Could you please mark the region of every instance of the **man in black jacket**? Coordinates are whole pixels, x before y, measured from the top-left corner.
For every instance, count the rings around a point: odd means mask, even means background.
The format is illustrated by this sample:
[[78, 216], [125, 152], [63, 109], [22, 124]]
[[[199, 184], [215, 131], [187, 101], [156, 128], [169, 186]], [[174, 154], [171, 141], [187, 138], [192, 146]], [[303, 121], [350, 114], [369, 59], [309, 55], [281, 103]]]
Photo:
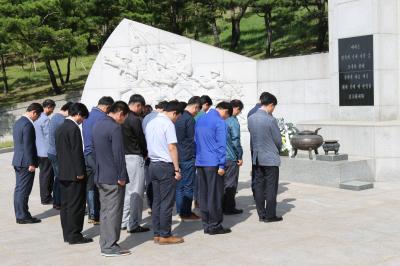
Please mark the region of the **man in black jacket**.
[[14, 206], [16, 218], [16, 222], [20, 224], [38, 223], [42, 220], [32, 217], [29, 211], [28, 204], [29, 196], [31, 192], [33, 184], [35, 172], [39, 162], [38, 161], [37, 152], [35, 142], [36, 139], [35, 134], [35, 130], [33, 124], [40, 116], [43, 111], [43, 107], [37, 103], [33, 103], [26, 109], [26, 114], [16, 121], [13, 130], [14, 153], [12, 162], [16, 175], [16, 184], [14, 194]]
[[55, 137], [57, 156], [59, 163], [59, 176], [61, 203], [61, 208], [60, 215], [63, 232], [64, 242], [71, 244], [80, 244], [92, 242], [92, 238], [85, 238], [82, 233], [85, 212], [86, 194], [85, 164], [81, 133], [79, 125], [88, 117], [89, 113], [85, 105], [81, 103], [73, 103], [69, 110], [69, 115], [61, 126], [57, 129]]
[[125, 194], [123, 215], [121, 228], [127, 228], [128, 233], [138, 233], [150, 231], [150, 228], [139, 226], [142, 221], [143, 203], [145, 184], [145, 176], [144, 172], [145, 160], [147, 156], [147, 147], [145, 138], [142, 127], [142, 121], [139, 115], [141, 114], [145, 104], [145, 99], [140, 94], [135, 94], [130, 97], [129, 104], [130, 111], [127, 118], [123, 124], [122, 129], [125, 152], [125, 157], [130, 183], [126, 185], [126, 190]]
[[118, 101], [111, 106], [109, 114], [105, 117], [101, 119], [94, 125], [92, 138], [96, 161], [95, 183], [97, 184], [99, 190], [101, 210], [100, 211], [100, 240], [101, 254], [107, 257], [130, 255], [130, 250], [123, 250], [117, 243], [120, 237], [121, 226], [125, 191], [125, 186], [129, 181], [126, 166], [122, 130], [120, 125], [126, 119], [129, 109], [128, 105], [124, 102]]

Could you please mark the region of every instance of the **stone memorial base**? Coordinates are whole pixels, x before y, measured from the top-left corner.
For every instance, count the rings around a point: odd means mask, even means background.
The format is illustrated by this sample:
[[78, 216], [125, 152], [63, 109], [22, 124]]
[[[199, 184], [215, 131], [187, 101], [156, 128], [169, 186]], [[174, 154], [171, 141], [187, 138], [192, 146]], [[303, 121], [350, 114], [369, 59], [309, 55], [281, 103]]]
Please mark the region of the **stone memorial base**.
[[280, 180], [319, 185], [340, 188], [342, 183], [354, 181], [373, 182], [375, 181], [375, 164], [373, 159], [367, 158], [360, 158], [350, 157], [349, 160], [341, 161], [330, 161], [310, 160], [307, 158], [297, 158], [281, 157]]
[[374, 186], [372, 182], [355, 181], [351, 181], [349, 182], [345, 182], [340, 184], [340, 188], [343, 189], [358, 191], [369, 189], [373, 188]]
[[333, 154], [323, 155], [319, 154], [317, 155], [316, 156], [316, 160], [321, 161], [347, 161], [348, 159], [348, 154]]

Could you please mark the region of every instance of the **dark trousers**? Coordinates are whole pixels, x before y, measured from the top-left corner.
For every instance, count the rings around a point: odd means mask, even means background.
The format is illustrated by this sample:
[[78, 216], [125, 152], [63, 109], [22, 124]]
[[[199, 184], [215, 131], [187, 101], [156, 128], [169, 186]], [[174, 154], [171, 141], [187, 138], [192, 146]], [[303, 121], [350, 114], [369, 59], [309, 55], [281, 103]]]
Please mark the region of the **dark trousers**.
[[199, 188], [199, 202], [204, 231], [210, 231], [215, 230], [220, 228], [223, 220], [223, 212], [222, 205], [224, 190], [224, 181], [223, 177], [218, 175], [218, 167], [197, 167], [197, 176]]
[[61, 207], [60, 216], [63, 233], [64, 241], [72, 242], [79, 240], [82, 236], [81, 231], [82, 233], [85, 212], [86, 180], [78, 181], [66, 181], [60, 180], [61, 203]]
[[35, 172], [29, 172], [27, 167], [14, 167], [16, 175], [16, 184], [14, 192], [14, 207], [16, 219], [28, 219], [32, 217], [29, 211], [28, 203], [30, 194], [32, 190], [34, 179]]
[[100, 228], [100, 245], [102, 253], [110, 253], [115, 252], [121, 250], [117, 243], [120, 237], [123, 210], [125, 191], [125, 187], [117, 185], [98, 184], [98, 188], [99, 192], [101, 205], [100, 216], [101, 221]]
[[224, 179], [224, 191], [223, 206], [223, 210], [226, 212], [232, 211], [232, 210], [236, 209], [236, 205], [235, 198], [237, 190], [238, 185], [239, 171], [239, 166], [238, 166], [236, 161], [227, 161], [226, 163]]
[[43, 203], [47, 203], [51, 201], [52, 201], [52, 195], [54, 179], [54, 174], [51, 162], [47, 157], [39, 157], [39, 167], [40, 171], [39, 175], [40, 191], [41, 202]]
[[59, 181], [58, 176], [59, 178], [59, 165], [58, 161], [57, 156], [49, 153], [48, 156], [48, 157], [51, 162], [54, 174], [53, 193], [53, 205], [58, 206], [62, 205], [61, 204], [60, 192]]
[[151, 162], [149, 168], [153, 189], [153, 197], [152, 218], [154, 234], [156, 236], [167, 237], [171, 236], [172, 214], [175, 199], [176, 183], [174, 168], [171, 163], [159, 162]]
[[275, 166], [264, 166], [256, 165], [255, 177], [254, 184], [254, 199], [255, 197], [257, 211], [260, 219], [271, 218], [276, 217], [277, 196], [279, 180], [279, 167]]
[[91, 154], [85, 156], [86, 171], [87, 179], [87, 188], [86, 186], [87, 194], [87, 199], [88, 211], [89, 211], [88, 215], [89, 219], [98, 220], [99, 220], [100, 212], [100, 207], [99, 192], [97, 187], [94, 183], [94, 178], [95, 174], [96, 164], [94, 156]]
[[150, 159], [147, 159], [145, 163], [144, 169], [145, 179], [145, 188], [146, 192], [147, 202], [149, 208], [152, 209], [153, 199], [153, 191], [149, 169]]
[[189, 217], [192, 213], [191, 209], [193, 197], [193, 193], [195, 177], [196, 170], [195, 163], [194, 159], [189, 161], [181, 162], [179, 163], [181, 171], [182, 178], [177, 182], [176, 193], [176, 208], [179, 215], [183, 217]]

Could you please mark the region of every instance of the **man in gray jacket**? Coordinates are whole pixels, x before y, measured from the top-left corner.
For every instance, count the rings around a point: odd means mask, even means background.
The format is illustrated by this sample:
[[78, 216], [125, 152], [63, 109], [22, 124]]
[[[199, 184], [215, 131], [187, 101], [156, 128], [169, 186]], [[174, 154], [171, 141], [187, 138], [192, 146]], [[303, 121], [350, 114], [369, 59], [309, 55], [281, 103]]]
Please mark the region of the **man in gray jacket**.
[[276, 217], [277, 196], [279, 179], [279, 174], [280, 158], [279, 153], [282, 145], [282, 141], [278, 123], [272, 114], [277, 104], [277, 100], [275, 96], [269, 93], [263, 93], [260, 100], [261, 106], [255, 113], [248, 118], [248, 126], [251, 138], [251, 145], [253, 149], [252, 163], [255, 167], [254, 194], [258, 214], [260, 222], [275, 222], [282, 221], [282, 217]]

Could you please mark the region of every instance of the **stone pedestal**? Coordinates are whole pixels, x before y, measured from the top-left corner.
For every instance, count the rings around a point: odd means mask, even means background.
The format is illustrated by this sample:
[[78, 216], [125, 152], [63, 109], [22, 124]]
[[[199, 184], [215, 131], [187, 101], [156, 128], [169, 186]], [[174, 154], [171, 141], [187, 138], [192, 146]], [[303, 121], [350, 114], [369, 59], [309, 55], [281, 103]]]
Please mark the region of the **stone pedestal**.
[[316, 155], [316, 160], [321, 161], [332, 161], [330, 162], [337, 161], [347, 161], [348, 159], [348, 154], [334, 154], [322, 155], [318, 154], [320, 155]]
[[321, 161], [298, 158], [281, 157], [282, 161], [280, 169], [280, 178], [281, 180], [327, 186], [339, 188], [342, 183], [353, 181], [374, 182], [375, 178], [375, 165], [373, 159], [363, 158], [350, 158], [346, 161]]

